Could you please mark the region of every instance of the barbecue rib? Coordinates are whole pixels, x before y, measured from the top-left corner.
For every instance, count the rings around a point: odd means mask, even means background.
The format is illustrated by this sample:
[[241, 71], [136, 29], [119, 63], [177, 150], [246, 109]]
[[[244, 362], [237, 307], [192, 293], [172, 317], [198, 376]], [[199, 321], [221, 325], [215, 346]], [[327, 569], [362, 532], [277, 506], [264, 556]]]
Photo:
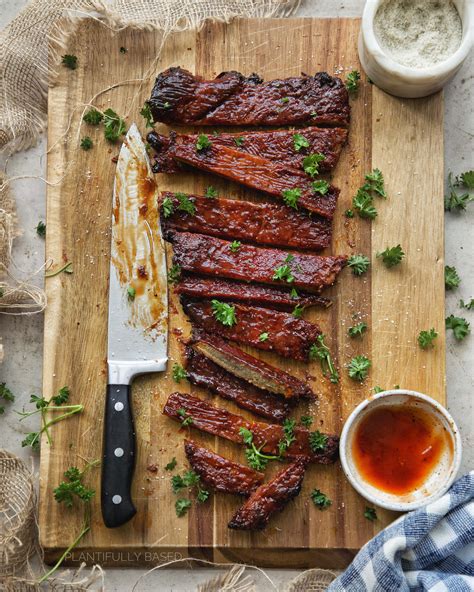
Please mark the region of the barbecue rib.
[[233, 401], [237, 406], [278, 423], [282, 423], [290, 411], [290, 404], [277, 395], [258, 388], [233, 375], [188, 345], [185, 349], [185, 367], [188, 379], [191, 384], [208, 389], [225, 399]]
[[204, 447], [198, 446], [193, 440], [185, 440], [184, 446], [186, 456], [192, 468], [200, 477], [202, 482], [207, 486], [212, 488], [217, 491], [245, 496], [251, 495], [254, 490], [263, 482], [264, 474], [256, 471], [248, 467], [225, 458]]
[[[224, 146], [280, 163], [284, 166], [301, 170], [303, 166], [302, 161], [307, 155], [317, 153], [323, 154], [325, 158], [320, 164], [320, 172], [329, 172], [335, 167], [339, 159], [342, 148], [347, 139], [348, 130], [339, 128], [327, 128], [323, 129], [314, 127], [301, 130], [281, 130], [234, 133], [222, 133], [211, 137], [213, 145]], [[189, 144], [195, 149], [198, 139], [198, 135], [179, 135], [171, 131], [169, 137], [151, 131], [146, 138], [155, 151], [153, 170], [157, 173], [175, 173], [183, 170], [183, 165], [175, 160], [173, 154], [174, 145]], [[300, 147], [299, 142], [309, 145]], [[295, 143], [299, 149], [295, 149]]]
[[228, 372], [263, 390], [291, 399], [302, 397], [307, 398], [314, 398], [315, 394], [307, 384], [299, 379], [241, 350], [215, 335], [209, 335], [203, 332], [195, 332], [189, 344], [197, 351]]
[[[293, 210], [283, 205], [267, 203], [256, 203], [238, 200], [224, 199], [210, 199], [206, 197], [191, 195], [187, 196], [194, 206], [195, 210], [193, 214], [179, 209], [179, 202], [174, 193], [164, 192], [161, 198], [161, 222], [165, 236], [170, 231], [185, 231], [210, 235], [227, 239], [313, 250], [321, 249], [329, 246], [331, 239], [331, 221], [317, 216], [309, 216], [302, 212]], [[167, 207], [174, 210], [167, 216], [168, 209], [163, 209], [163, 200]]]
[[211, 145], [203, 150], [197, 150], [195, 146], [187, 145], [176, 145], [173, 149], [173, 156], [180, 161], [207, 172], [219, 175], [265, 193], [281, 201], [285, 201], [286, 190], [295, 190], [299, 191], [297, 203], [291, 206], [297, 208], [305, 208], [310, 211], [327, 218], [333, 217], [336, 206], [339, 190], [331, 184], [324, 196], [314, 188], [311, 178], [303, 171], [257, 156], [241, 152], [235, 148], [231, 148], [214, 144], [210, 138]]
[[321, 333], [319, 326], [294, 316], [289, 313], [240, 304], [232, 304], [237, 322], [231, 326], [226, 326], [215, 317], [214, 301], [193, 301], [182, 297], [181, 302], [185, 313], [191, 318], [192, 322], [209, 333], [216, 333], [225, 338], [238, 343], [252, 346], [258, 349], [275, 352], [284, 357], [302, 361], [309, 361], [309, 351]]
[[256, 74], [246, 77], [235, 71], [223, 72], [213, 80], [204, 80], [179, 67], [172, 67], [161, 73], [157, 77], [148, 102], [155, 122], [200, 125], [270, 125], [275, 126], [301, 124], [317, 125], [348, 126], [350, 111], [347, 89], [341, 79], [332, 77], [324, 71], [311, 76], [303, 75], [297, 77], [265, 82]]
[[[191, 395], [176, 392], [170, 395], [163, 409], [163, 414], [179, 422], [185, 418], [190, 420], [189, 426], [229, 440], [239, 444], [243, 444], [243, 438], [239, 431], [242, 427], [252, 432], [254, 445], [265, 454], [279, 456], [279, 450], [278, 443], [286, 436], [282, 425], [278, 425], [246, 420], [242, 417], [231, 413], [224, 409], [216, 407], [209, 403]], [[335, 436], [318, 434], [319, 438], [324, 438], [324, 442], [317, 447], [311, 448], [310, 432], [306, 429], [301, 427], [295, 427], [293, 432], [295, 439], [283, 453], [282, 457], [292, 459], [302, 456], [307, 456], [311, 462], [323, 464], [331, 464], [337, 459], [339, 438]]]
[[[314, 292], [318, 292], [334, 283], [338, 274], [344, 266], [347, 258], [343, 256], [321, 256], [297, 253], [290, 255], [283, 250], [262, 248], [242, 244], [235, 254], [230, 248], [231, 242], [204, 235], [183, 232], [170, 234], [168, 237], [173, 244], [175, 264], [179, 265], [182, 271], [253, 282], [306, 289]], [[282, 279], [274, 278], [279, 267], [289, 271]]]
[[291, 296], [290, 290], [271, 286], [258, 285], [235, 281], [215, 278], [203, 278], [195, 276], [182, 276], [175, 288], [176, 293], [191, 297], [238, 301], [259, 306], [291, 312], [298, 306], [299, 310], [314, 306], [327, 308], [332, 304], [330, 300], [318, 295], [301, 292]]
[[283, 510], [287, 503], [299, 495], [307, 464], [307, 458], [301, 457], [286, 468], [281, 471], [269, 482], [259, 486], [238, 510], [229, 522], [228, 527], [232, 529], [249, 530], [261, 530], [265, 528], [272, 515]]

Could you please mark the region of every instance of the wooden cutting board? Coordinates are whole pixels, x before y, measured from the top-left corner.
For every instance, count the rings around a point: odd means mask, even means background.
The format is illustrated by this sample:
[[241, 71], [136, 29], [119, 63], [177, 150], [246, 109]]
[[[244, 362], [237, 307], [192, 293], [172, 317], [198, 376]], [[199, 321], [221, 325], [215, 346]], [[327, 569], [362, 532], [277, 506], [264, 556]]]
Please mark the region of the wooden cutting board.
[[[123, 30], [115, 34], [97, 22], [84, 22], [71, 40], [68, 52], [78, 56], [77, 70], [60, 69], [59, 79], [49, 93], [48, 154], [47, 256], [58, 266], [71, 260], [74, 272], [45, 280], [49, 304], [45, 314], [44, 393], [49, 397], [65, 384], [71, 388], [71, 401], [84, 403], [84, 412], [53, 427], [53, 446], [41, 445], [40, 532], [46, 558], [51, 563], [71, 542], [80, 530], [82, 515], [55, 502], [52, 493], [67, 467], [101, 457], [106, 365], [107, 307], [112, 185], [118, 146], [105, 142], [102, 129], [78, 124], [88, 103], [105, 110], [108, 106], [146, 130], [139, 112], [159, 71], [176, 64], [209, 78], [229, 68], [248, 74], [256, 72], [269, 79], [325, 70], [332, 74], [361, 69], [357, 57], [358, 19], [309, 19], [241, 20], [230, 25], [208, 24], [199, 32], [177, 33], [167, 40], [159, 60], [155, 59], [162, 40], [157, 32]], [[443, 95], [416, 100], [400, 100], [384, 93], [363, 79], [359, 95], [352, 99], [350, 138], [334, 174], [334, 183], [342, 189], [334, 224], [333, 253], [367, 253], [372, 259], [371, 272], [359, 278], [346, 269], [330, 293], [335, 303], [329, 310], [313, 310], [305, 317], [321, 324], [343, 377], [337, 386], [324, 379], [317, 363], [306, 365], [267, 355], [262, 357], [312, 382], [320, 404], [301, 405], [295, 416], [310, 412], [316, 419], [314, 426], [324, 431], [340, 433], [344, 421], [355, 405], [368, 396], [376, 384], [389, 389], [396, 384], [427, 393], [444, 403], [445, 397], [443, 165]], [[163, 467], [175, 455], [179, 472], [187, 468], [182, 445], [184, 434], [173, 421], [160, 414], [167, 395], [177, 389], [207, 397], [206, 393], [183, 383], [178, 386], [171, 380], [171, 365], [182, 360], [177, 336], [190, 330], [174, 295], [170, 307], [170, 370], [167, 374], [142, 377], [134, 381], [133, 396], [138, 442], [138, 454], [133, 492], [138, 511], [132, 522], [116, 530], [106, 530], [101, 521], [98, 494], [93, 504], [92, 530], [68, 558], [70, 564], [99, 562], [104, 565], [154, 564], [189, 556], [218, 561], [240, 561], [276, 567], [345, 566], [361, 546], [394, 517], [381, 509], [374, 524], [363, 517], [366, 502], [354, 491], [344, 477], [340, 466], [310, 466], [300, 496], [261, 533], [231, 532], [226, 525], [241, 500], [221, 494], [213, 495], [207, 503], [192, 507], [186, 517], [176, 518], [169, 474]], [[376, 166], [384, 172], [389, 199], [377, 201], [378, 217], [374, 222], [343, 216], [366, 173]], [[210, 183], [224, 196], [258, 199], [257, 194], [231, 183], [199, 173], [183, 173], [174, 177], [158, 176], [159, 187], [201, 193]], [[346, 365], [354, 355], [368, 354], [374, 366], [362, 386], [348, 378]], [[375, 256], [377, 252], [400, 243], [408, 256], [401, 265], [388, 271]], [[244, 461], [242, 452], [236, 445], [195, 432], [195, 438], [222, 454]], [[440, 333], [433, 351], [422, 351], [417, 344], [418, 331], [433, 327]], [[323, 491], [334, 501], [324, 513], [314, 507], [308, 495], [314, 487]], [[347, 329], [361, 319], [370, 327], [363, 339], [349, 339]], [[78, 138], [90, 135], [95, 145], [88, 153], [78, 148]], [[100, 469], [88, 475], [99, 494]], [[215, 403], [236, 411], [231, 404], [215, 399]]]

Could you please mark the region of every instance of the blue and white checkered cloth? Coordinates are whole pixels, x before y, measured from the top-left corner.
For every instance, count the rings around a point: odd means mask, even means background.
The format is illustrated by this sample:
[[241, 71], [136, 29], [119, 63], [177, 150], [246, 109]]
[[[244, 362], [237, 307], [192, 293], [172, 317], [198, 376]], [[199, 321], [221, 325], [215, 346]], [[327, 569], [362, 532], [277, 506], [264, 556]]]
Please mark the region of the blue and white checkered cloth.
[[455, 482], [448, 492], [438, 500], [424, 507], [404, 515], [376, 536], [363, 547], [345, 572], [332, 582], [326, 592], [406, 592], [410, 591], [423, 592], [474, 592], [474, 470]]

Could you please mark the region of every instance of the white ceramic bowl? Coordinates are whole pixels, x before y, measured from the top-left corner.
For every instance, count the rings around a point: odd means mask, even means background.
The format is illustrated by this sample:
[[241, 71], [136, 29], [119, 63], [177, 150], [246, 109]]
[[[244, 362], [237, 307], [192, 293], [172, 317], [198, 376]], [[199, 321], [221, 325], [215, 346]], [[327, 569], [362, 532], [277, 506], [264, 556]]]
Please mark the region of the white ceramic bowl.
[[[357, 406], [346, 421], [342, 431], [340, 443], [340, 457], [343, 469], [352, 486], [366, 499], [374, 504], [387, 509], [403, 512], [415, 509], [431, 502], [443, 495], [452, 484], [459, 469], [462, 453], [462, 446], [459, 431], [453, 419], [446, 409], [432, 398], [416, 391], [404, 390], [390, 390], [372, 396], [367, 399]], [[438, 462], [421, 487], [404, 495], [397, 495], [380, 490], [367, 482], [358, 470], [353, 458], [352, 451], [353, 439], [360, 421], [370, 412], [381, 406], [408, 405], [412, 405], [429, 414], [435, 423], [439, 423], [445, 429], [448, 436], [451, 440], [452, 450], [446, 450], [442, 453]]]
[[359, 57], [363, 68], [369, 78], [379, 87], [389, 93], [399, 97], [416, 98], [426, 96], [434, 93], [441, 89], [454, 75], [459, 69], [469, 53], [472, 43], [474, 20], [474, 2], [470, 0], [453, 0], [461, 19], [462, 25], [462, 41], [457, 51], [445, 60], [427, 68], [413, 68], [405, 66], [393, 60], [380, 46], [375, 36], [373, 24], [374, 18], [380, 5], [385, 0], [367, 0], [363, 13], [359, 41]]

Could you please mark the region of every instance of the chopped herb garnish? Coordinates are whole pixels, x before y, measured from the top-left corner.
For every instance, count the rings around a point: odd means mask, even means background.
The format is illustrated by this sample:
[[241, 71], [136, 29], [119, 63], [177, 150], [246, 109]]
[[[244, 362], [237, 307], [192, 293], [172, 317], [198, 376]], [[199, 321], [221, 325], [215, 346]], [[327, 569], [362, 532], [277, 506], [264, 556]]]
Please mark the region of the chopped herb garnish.
[[289, 97], [283, 97], [279, 99], [281, 100], [280, 101], [283, 103], [288, 103], [289, 101]]
[[96, 109], [95, 108], [91, 108], [84, 114], [83, 119], [85, 122], [91, 125], [97, 125], [101, 123], [104, 117], [102, 113]]
[[181, 267], [177, 264], [173, 264], [168, 273], [168, 281], [172, 284], [176, 283], [179, 281], [181, 274]]
[[225, 326], [229, 326], [230, 327], [237, 323], [235, 311], [235, 306], [224, 303], [216, 299], [211, 300], [212, 309], [213, 313], [216, 319]]
[[294, 209], [298, 209], [298, 201], [301, 196], [301, 189], [297, 188], [289, 189], [282, 190], [282, 194], [285, 204]]
[[373, 389], [374, 393], [377, 394], [385, 391], [386, 389], [383, 388], [379, 386], [374, 386]]
[[367, 357], [363, 355], [359, 355], [354, 357], [350, 362], [348, 366], [349, 377], [354, 380], [363, 381], [367, 377], [369, 369], [371, 366], [371, 361]]
[[324, 375], [329, 377], [331, 383], [339, 383], [339, 375], [333, 363], [330, 351], [324, 341], [324, 334], [322, 334], [317, 337], [317, 342], [312, 345], [309, 351], [309, 356], [310, 360], [314, 360], [319, 359], [320, 361], [322, 370]]
[[43, 221], [39, 221], [35, 229], [39, 237], [44, 238], [46, 235], [46, 225]]
[[95, 494], [95, 490], [84, 485], [83, 480], [85, 474], [90, 468], [99, 464], [99, 461], [95, 461], [91, 463], [88, 463], [82, 471], [75, 467], [71, 467], [64, 472], [64, 476], [66, 480], [62, 482], [53, 490], [54, 498], [58, 503], [63, 503], [67, 508], [72, 508], [76, 499], [77, 499], [83, 502], [89, 502]]
[[377, 253], [376, 257], [381, 258], [386, 267], [390, 268], [397, 265], [401, 263], [401, 262], [405, 256], [400, 244], [396, 246], [391, 248], [387, 247], [385, 251]]
[[267, 341], [269, 338], [269, 333], [267, 332], [262, 332], [259, 336], [259, 341], [262, 342]]
[[[15, 397], [11, 390], [7, 387], [5, 382], [1, 382], [3, 383], [0, 383], [0, 399], [2, 399], [2, 402], [13, 402], [15, 399]], [[4, 413], [6, 408], [2, 405], [0, 405], [0, 415]]]
[[130, 286], [127, 289], [127, 296], [129, 301], [134, 301], [136, 296], [136, 290], [134, 287]]
[[244, 139], [242, 136], [238, 136], [240, 137], [235, 137], [234, 140], [235, 145], [238, 147], [242, 146], [245, 140]]
[[321, 153], [314, 153], [309, 155], [304, 158], [302, 163], [303, 169], [309, 176], [314, 177], [319, 173], [319, 163], [325, 159], [325, 155]]
[[370, 261], [369, 258], [361, 254], [356, 255], [352, 255], [348, 260], [347, 264], [352, 270], [353, 274], [359, 276], [365, 273], [368, 269], [370, 265]]
[[205, 134], [199, 134], [198, 137], [196, 144], [196, 149], [197, 151], [201, 151], [210, 147], [212, 143], [208, 136]]
[[153, 128], [153, 115], [152, 115], [150, 107], [148, 103], [145, 103], [143, 107], [140, 111], [140, 113], [143, 117], [145, 120], [146, 128]]
[[468, 188], [469, 189], [474, 189], [474, 170], [470, 170], [460, 174], [460, 179], [464, 186]]
[[321, 511], [331, 506], [332, 502], [327, 496], [318, 489], [313, 489], [310, 495], [313, 502], [316, 507]]
[[256, 447], [253, 441], [253, 435], [251, 431], [243, 427], [239, 429], [239, 434], [242, 438], [243, 443], [247, 445], [245, 452], [246, 458], [249, 466], [256, 470], [260, 471], [265, 469], [269, 460], [278, 460], [280, 457], [273, 455], [266, 455], [261, 452], [264, 444], [259, 448]]
[[174, 209], [173, 201], [170, 197], [166, 197], [163, 201], [162, 204], [162, 209], [164, 217], [167, 218], [173, 213]]
[[309, 433], [309, 441], [312, 452], [316, 453], [325, 450], [327, 446], [328, 440], [328, 436], [322, 433], [318, 430]]
[[184, 427], [191, 425], [193, 423], [193, 419], [191, 415], [188, 415], [185, 409], [184, 408], [180, 408], [177, 412], [178, 415], [181, 421], [181, 425]]
[[328, 191], [330, 186], [328, 182], [324, 180], [317, 180], [313, 182], [312, 181], [311, 185], [314, 192], [323, 195], [327, 194]]
[[377, 520], [377, 514], [375, 509], [370, 507], [366, 506], [364, 513], [364, 517], [370, 521], [374, 521]]
[[110, 142], [114, 142], [118, 140], [120, 136], [126, 133], [126, 128], [125, 121], [112, 109], [109, 108], [103, 112], [104, 120], [104, 134], [106, 139]]
[[295, 299], [299, 297], [297, 290], [294, 288], [292, 288], [290, 292], [290, 298]]
[[474, 171], [468, 171], [463, 173], [458, 177], [453, 177], [453, 173], [449, 173], [448, 178], [448, 184], [450, 192], [449, 196], [445, 197], [445, 211], [456, 211], [460, 212], [466, 210], [468, 204], [472, 201], [474, 201], [474, 195], [467, 192], [462, 193], [458, 193], [457, 189], [462, 188], [470, 190], [474, 189], [473, 179], [474, 181]]
[[185, 515], [191, 506], [192, 504], [190, 500], [185, 498], [178, 498], [175, 503], [175, 508], [176, 514], [179, 518]]
[[447, 290], [451, 290], [458, 287], [461, 283], [461, 279], [459, 276], [455, 267], [445, 266], [445, 286]]
[[229, 247], [232, 252], [234, 253], [238, 252], [241, 247], [241, 242], [236, 240], [233, 240]]
[[303, 148], [308, 148], [310, 145], [309, 141], [301, 134], [297, 133], [293, 135], [294, 149], [298, 152]]
[[469, 310], [473, 310], [474, 308], [474, 298], [467, 302], [463, 302], [465, 301], [461, 299], [459, 302], [459, 306], [462, 308], [468, 309]]
[[74, 71], [77, 67], [78, 58], [74, 55], [66, 54], [66, 55], [62, 56], [62, 64], [66, 67]]
[[384, 178], [382, 172], [377, 168], [370, 173], [368, 173], [364, 176], [367, 182], [366, 190], [372, 191], [376, 193], [383, 198], [387, 198], [384, 185]]
[[292, 312], [292, 315], [296, 318], [301, 318], [304, 309], [302, 305], [297, 304], [294, 308]]
[[122, 46], [121, 45], [120, 50], [119, 48], [120, 53], [124, 54], [128, 52], [127, 48], [126, 48]]
[[377, 211], [373, 204], [373, 197], [366, 191], [362, 188], [359, 188], [356, 194], [353, 199], [353, 207], [358, 213], [360, 217], [367, 219], [375, 219], [377, 215]]
[[185, 212], [191, 215], [194, 215], [196, 210], [195, 204], [193, 202], [187, 195], [183, 193], [177, 192], [175, 196], [179, 203], [177, 209], [181, 211]]
[[470, 332], [470, 324], [464, 318], [460, 317], [455, 317], [454, 315], [450, 315], [450, 316], [446, 318], [446, 329], [452, 329], [454, 336], [458, 341], [462, 341]]
[[292, 443], [296, 438], [294, 434], [294, 429], [296, 424], [296, 420], [292, 419], [286, 419], [283, 424], [283, 432], [284, 434], [281, 440], [279, 441], [278, 446], [279, 455], [281, 456], [285, 453]]
[[209, 198], [214, 199], [218, 197], [218, 193], [216, 189], [212, 186], [208, 186], [205, 193], [205, 197]]
[[360, 74], [358, 71], [354, 70], [347, 74], [346, 79], [346, 87], [349, 93], [355, 93], [357, 92], [359, 88]]
[[83, 137], [80, 143], [80, 147], [84, 150], [86, 151], [90, 150], [93, 146], [93, 142], [91, 138], [88, 136], [84, 136], [86, 137]]
[[366, 323], [365, 322], [361, 322], [349, 328], [348, 331], [349, 336], [354, 338], [357, 337], [361, 337], [363, 334], [367, 329], [368, 328]]
[[175, 457], [173, 457], [171, 461], [165, 465], [164, 469], [167, 471], [172, 471], [177, 465], [177, 461]]
[[176, 363], [173, 365], [172, 372], [172, 376], [174, 381], [178, 383], [182, 380], [187, 378], [188, 374], [186, 370], [180, 365]]
[[418, 338], [418, 343], [422, 349], [426, 349], [434, 346], [434, 341], [438, 335], [438, 334], [433, 327], [429, 330], [423, 330], [419, 333]]
[[292, 274], [291, 267], [287, 264], [282, 265], [282, 266], [275, 268], [273, 278], [274, 280], [278, 280], [285, 281], [288, 283], [294, 282], [294, 277]]
[[352, 218], [354, 217], [354, 213], [352, 209], [347, 209], [344, 214], [347, 218]]
[[300, 424], [305, 427], [309, 427], [311, 426], [313, 422], [313, 418], [310, 416], [303, 415], [300, 419]]

